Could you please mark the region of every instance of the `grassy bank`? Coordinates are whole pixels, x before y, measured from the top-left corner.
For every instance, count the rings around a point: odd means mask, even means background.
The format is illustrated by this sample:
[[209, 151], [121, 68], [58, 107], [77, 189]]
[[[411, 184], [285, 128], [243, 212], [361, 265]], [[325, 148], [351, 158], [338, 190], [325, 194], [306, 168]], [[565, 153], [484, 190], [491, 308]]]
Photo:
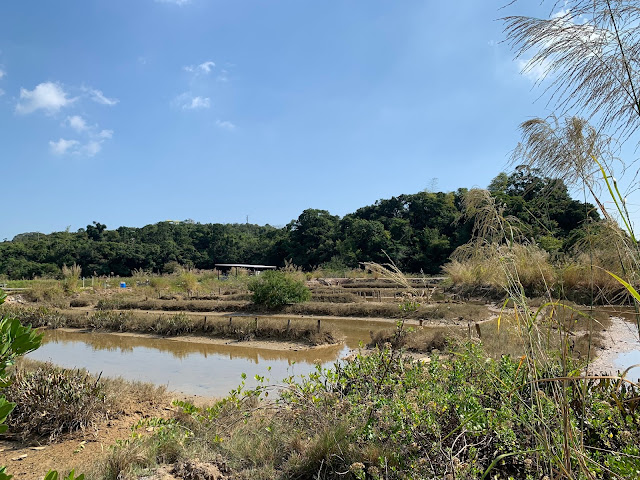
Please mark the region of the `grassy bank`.
[[455, 303], [445, 303], [420, 305], [414, 310], [408, 312], [400, 308], [394, 303], [345, 303], [311, 302], [289, 305], [276, 310], [268, 310], [262, 309], [249, 302], [231, 302], [200, 300], [176, 300], [172, 301], [156, 300], [140, 300], [120, 298], [112, 298], [99, 301], [95, 308], [99, 310], [140, 310], [163, 311], [216, 312], [236, 312], [262, 314], [267, 313], [326, 316], [386, 318], [399, 319], [404, 318], [442, 321], [481, 321], [489, 317], [489, 312], [486, 306], [482, 305]]
[[156, 314], [128, 311], [64, 312], [44, 307], [21, 307], [3, 305], [0, 309], [3, 313], [19, 319], [22, 323], [40, 327], [60, 328], [65, 327], [124, 332], [146, 333], [167, 336], [173, 336], [190, 334], [233, 339], [238, 341], [255, 340], [272, 340], [299, 342], [311, 345], [336, 344], [339, 340], [339, 335], [334, 331], [318, 325], [315, 320], [297, 319], [292, 321], [276, 319], [262, 319], [254, 317], [238, 317], [230, 318], [211, 316], [194, 316], [183, 313], [167, 314]]

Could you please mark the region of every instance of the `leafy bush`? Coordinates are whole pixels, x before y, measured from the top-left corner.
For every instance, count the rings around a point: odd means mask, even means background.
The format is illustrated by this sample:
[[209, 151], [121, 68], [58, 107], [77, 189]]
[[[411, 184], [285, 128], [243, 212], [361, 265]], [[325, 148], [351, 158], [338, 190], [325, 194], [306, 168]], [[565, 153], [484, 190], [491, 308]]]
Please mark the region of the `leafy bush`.
[[262, 305], [272, 309], [278, 308], [288, 304], [307, 302], [311, 297], [311, 292], [305, 285], [303, 281], [296, 280], [289, 275], [285, 273], [277, 271], [267, 271], [258, 276], [253, 278], [249, 283], [248, 288], [253, 293], [252, 300], [256, 305]]

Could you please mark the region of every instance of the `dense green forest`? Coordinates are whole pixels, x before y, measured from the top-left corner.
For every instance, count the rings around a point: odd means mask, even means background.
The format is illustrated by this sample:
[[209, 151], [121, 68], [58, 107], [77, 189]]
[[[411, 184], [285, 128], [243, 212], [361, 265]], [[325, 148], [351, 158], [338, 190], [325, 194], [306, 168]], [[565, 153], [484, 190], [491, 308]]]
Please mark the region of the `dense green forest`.
[[[471, 222], [463, 219], [462, 206], [466, 188], [454, 192], [420, 192], [377, 201], [341, 218], [324, 210], [308, 209], [283, 228], [245, 224], [202, 224], [191, 221], [158, 223], [139, 228], [125, 227], [109, 230], [106, 225], [96, 222], [76, 232], [24, 233], [0, 244], [0, 274], [15, 279], [60, 275], [62, 265], [80, 264], [84, 276], [113, 274], [127, 277], [135, 268], [164, 273], [171, 272], [178, 266], [212, 269], [215, 263], [245, 263], [283, 265], [286, 259], [307, 270], [321, 266], [332, 268], [353, 268], [366, 261], [386, 262], [385, 252], [405, 272], [437, 273], [456, 247], [467, 242], [471, 234]], [[598, 219], [593, 206], [572, 199], [564, 183], [560, 180], [543, 177], [537, 172], [522, 169], [508, 175], [502, 172], [487, 187], [497, 201], [505, 206], [505, 214], [519, 218], [524, 233], [550, 252], [568, 252], [582, 235], [585, 218]]]

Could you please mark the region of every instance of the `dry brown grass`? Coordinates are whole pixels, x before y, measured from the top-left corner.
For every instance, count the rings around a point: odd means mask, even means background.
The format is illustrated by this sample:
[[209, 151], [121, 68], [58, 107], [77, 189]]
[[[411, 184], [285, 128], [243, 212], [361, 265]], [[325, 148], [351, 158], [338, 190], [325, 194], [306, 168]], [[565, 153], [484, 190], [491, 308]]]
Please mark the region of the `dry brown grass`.
[[61, 368], [48, 363], [39, 362], [22, 358], [11, 373], [11, 385], [1, 392], [10, 400], [18, 404], [8, 419], [9, 433], [23, 439], [37, 437], [55, 441], [62, 435], [81, 429], [92, 428], [102, 421], [117, 416], [130, 406], [145, 402], [156, 402], [162, 400], [166, 393], [165, 387], [139, 382], [130, 382], [119, 379], [104, 379], [79, 369], [73, 370]]

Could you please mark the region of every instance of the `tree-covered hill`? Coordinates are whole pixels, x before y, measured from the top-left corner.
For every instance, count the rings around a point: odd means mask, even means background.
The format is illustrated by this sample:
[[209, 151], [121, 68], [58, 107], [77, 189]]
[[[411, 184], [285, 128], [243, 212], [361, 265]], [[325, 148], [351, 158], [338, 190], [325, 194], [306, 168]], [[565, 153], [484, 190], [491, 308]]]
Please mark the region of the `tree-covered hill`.
[[[60, 275], [62, 265], [80, 264], [84, 276], [113, 274], [127, 276], [135, 269], [170, 272], [179, 265], [211, 270], [215, 263], [245, 263], [282, 265], [289, 260], [307, 270], [318, 266], [355, 267], [366, 261], [386, 262], [385, 252], [402, 269], [409, 272], [437, 273], [455, 248], [469, 240], [471, 228], [469, 221], [463, 221], [462, 201], [466, 188], [454, 192], [422, 192], [379, 200], [341, 218], [324, 210], [308, 209], [283, 228], [245, 224], [202, 224], [191, 221], [177, 222], [161, 222], [139, 228], [125, 227], [109, 230], [106, 225], [96, 222], [76, 232], [56, 232], [47, 235], [35, 232], [19, 234], [13, 240], [0, 243], [0, 274], [13, 279]], [[505, 207], [505, 215], [512, 215], [520, 219], [524, 233], [548, 250], [568, 251], [581, 236], [585, 218], [598, 219], [592, 206], [571, 198], [562, 180], [541, 177], [534, 172], [521, 170], [509, 175], [501, 173], [489, 184], [489, 190]]]

